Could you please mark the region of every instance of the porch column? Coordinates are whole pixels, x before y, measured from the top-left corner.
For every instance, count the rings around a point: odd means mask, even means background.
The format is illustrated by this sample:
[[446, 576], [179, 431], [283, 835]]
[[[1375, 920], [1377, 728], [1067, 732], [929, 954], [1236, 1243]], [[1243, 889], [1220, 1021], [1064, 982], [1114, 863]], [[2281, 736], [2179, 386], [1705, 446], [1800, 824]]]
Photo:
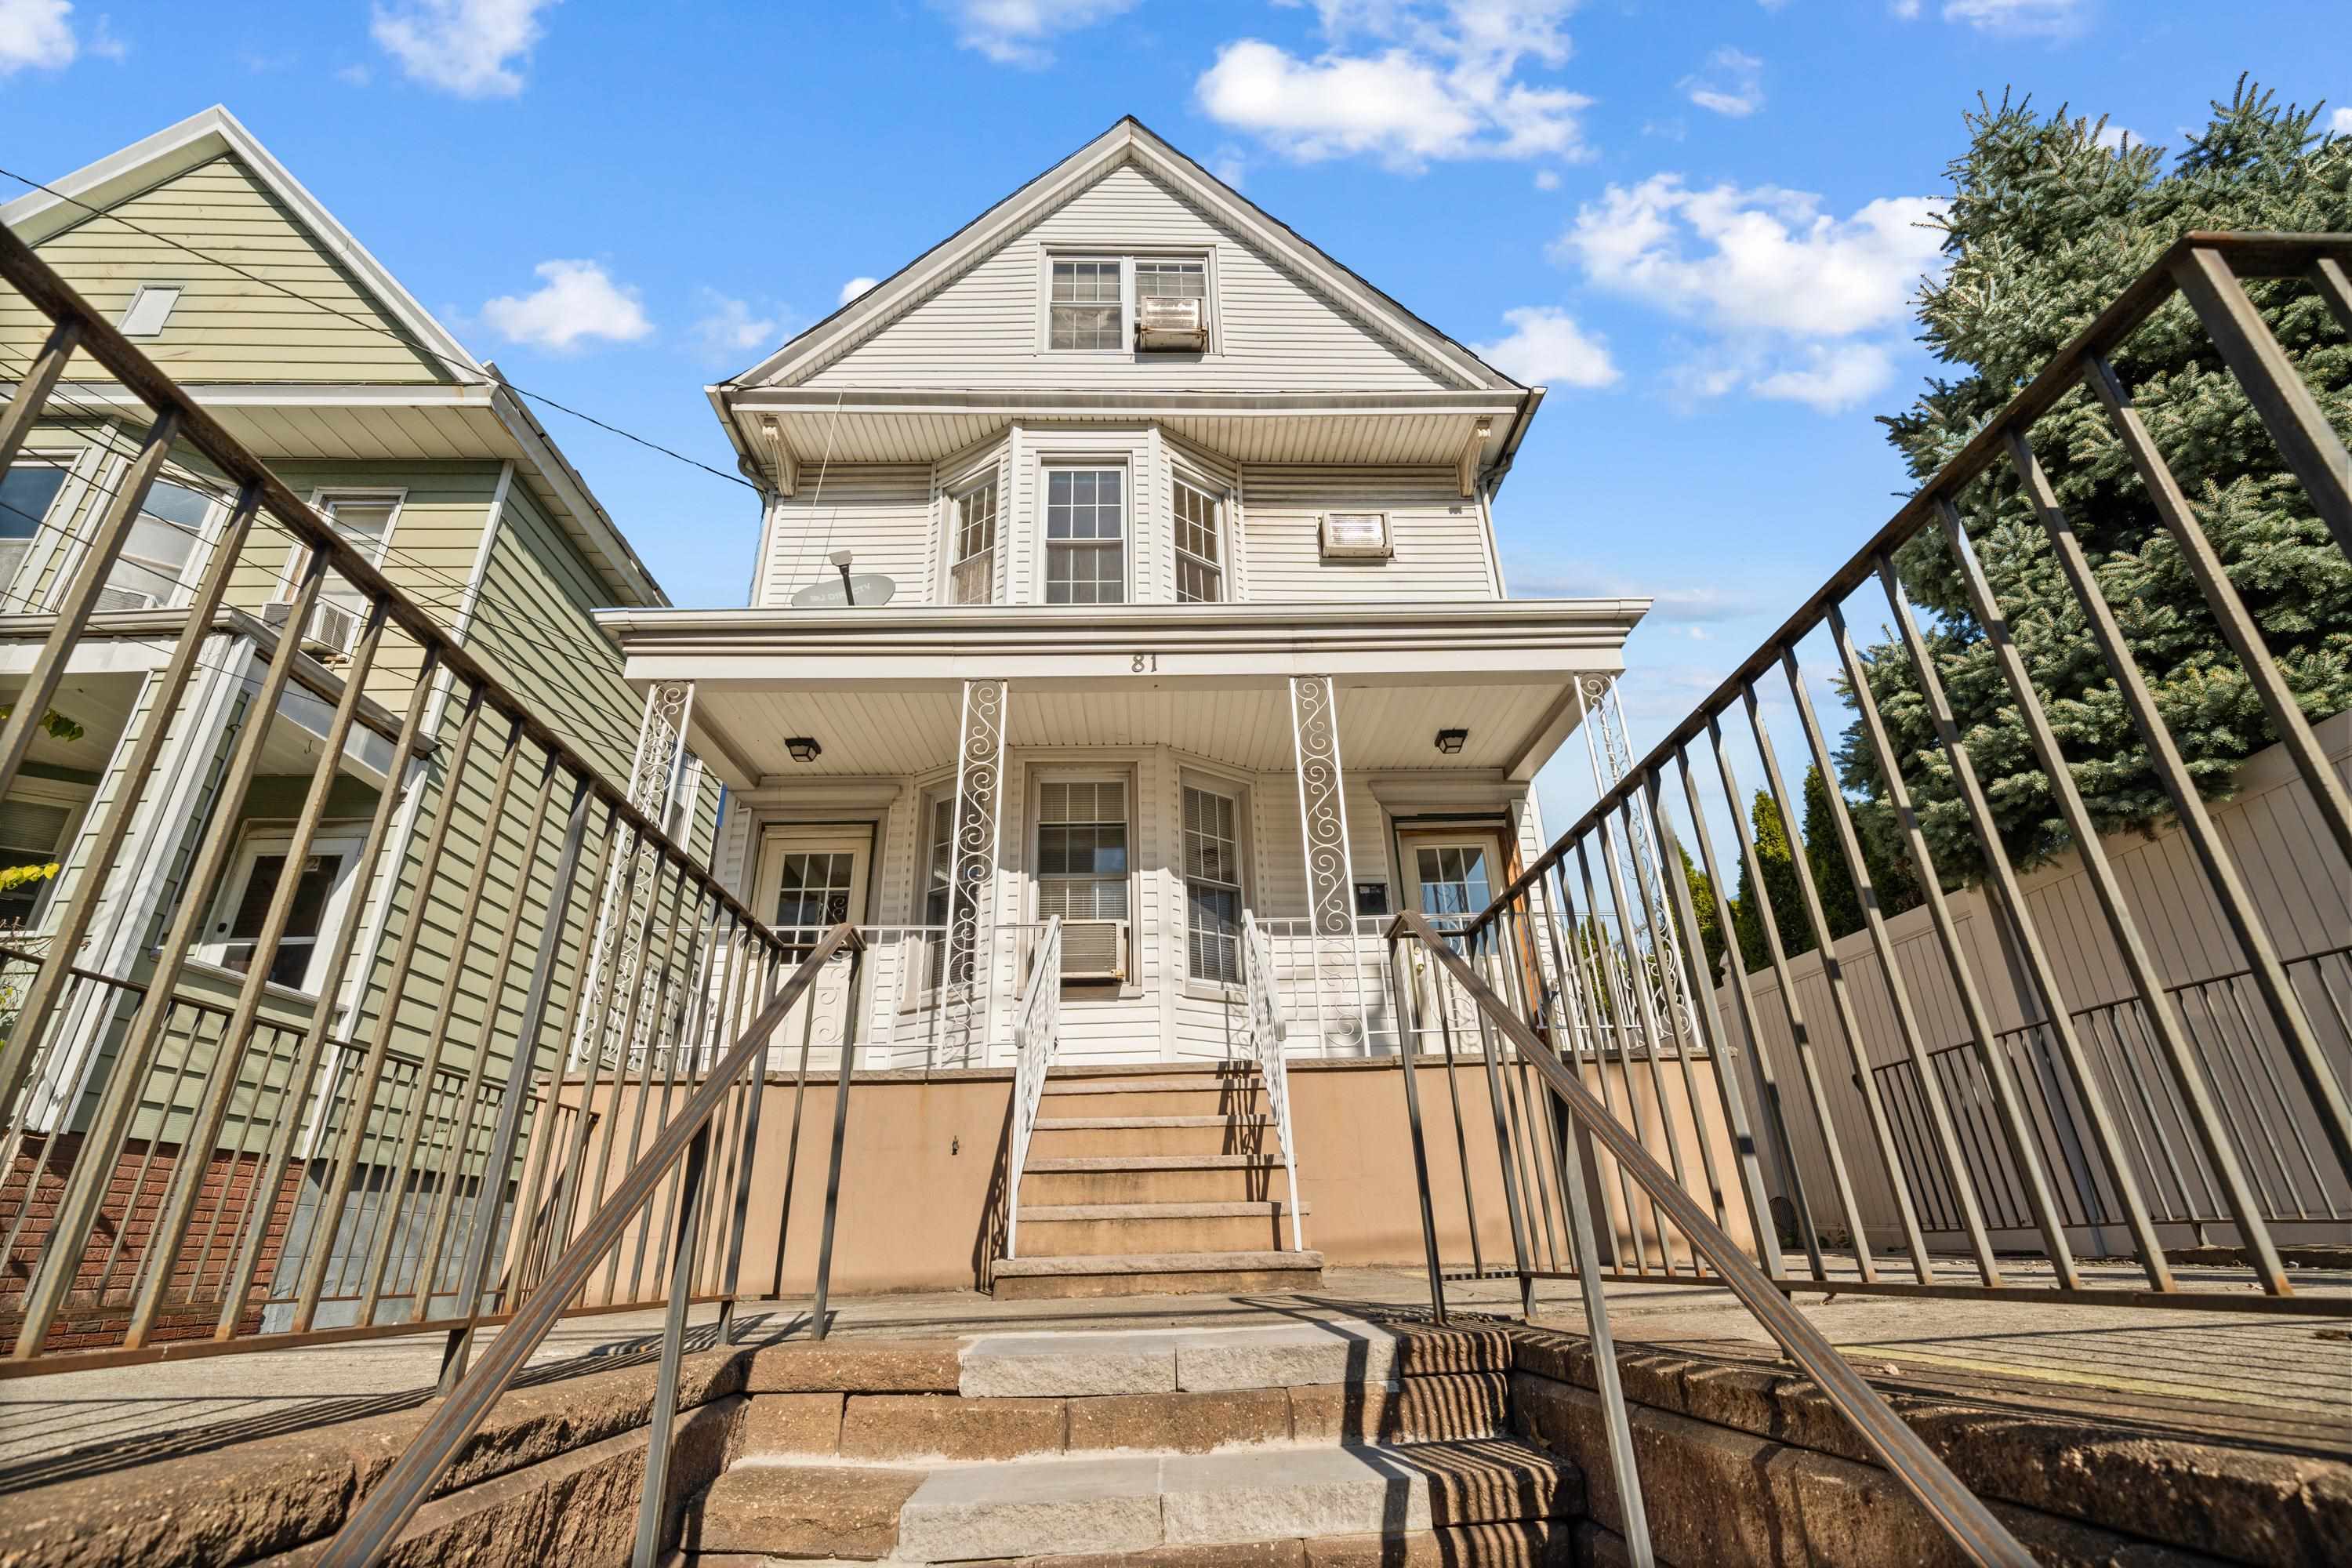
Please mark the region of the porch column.
[[[604, 880], [586, 982], [589, 991], [579, 1015], [570, 1058], [575, 1063], [587, 1059], [592, 1051], [614, 1049], [615, 1043], [605, 1037], [612, 1000], [625, 996], [639, 973], [639, 955], [634, 931], [638, 922], [628, 916], [641, 880], [651, 889], [656, 854], [640, 843], [635, 853], [623, 858], [606, 851]], [[699, 792], [687, 787], [697, 763], [686, 745], [696, 691], [692, 680], [656, 682], [648, 689], [628, 784], [628, 803], [670, 835], [677, 835], [679, 808]], [[616, 1042], [625, 1063], [630, 1041]], [[452, 778], [447, 786], [453, 793], [461, 783]]]
[[1328, 675], [1290, 677], [1291, 710], [1318, 1033], [1326, 1049], [1356, 1029], [1370, 1030], [1357, 934], [1351, 855], [1346, 809], [1334, 685]]
[[993, 1030], [997, 943], [982, 938], [983, 921], [999, 926], [998, 901], [1003, 745], [1009, 681], [1002, 678], [968, 679], [962, 684], [950, 886], [945, 1031], [949, 1050], [960, 1053], [964, 1066], [983, 1066]]

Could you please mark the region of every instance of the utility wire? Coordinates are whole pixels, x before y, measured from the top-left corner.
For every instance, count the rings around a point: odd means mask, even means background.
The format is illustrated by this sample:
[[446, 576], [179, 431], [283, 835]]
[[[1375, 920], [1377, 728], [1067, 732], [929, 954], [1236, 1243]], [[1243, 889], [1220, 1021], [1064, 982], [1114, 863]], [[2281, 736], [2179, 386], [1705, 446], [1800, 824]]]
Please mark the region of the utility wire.
[[[476, 365], [434, 350], [409, 333], [371, 318], [355, 315], [203, 250], [142, 226], [108, 209], [100, 208], [7, 168], [0, 166], [0, 175], [47, 194], [91, 214], [214, 265], [366, 330], [394, 339], [419, 353], [472, 375], [479, 372]], [[757, 491], [759, 488], [735, 474], [727, 473], [677, 451], [539, 393], [525, 389], [500, 376], [498, 381], [514, 393], [729, 482]]]

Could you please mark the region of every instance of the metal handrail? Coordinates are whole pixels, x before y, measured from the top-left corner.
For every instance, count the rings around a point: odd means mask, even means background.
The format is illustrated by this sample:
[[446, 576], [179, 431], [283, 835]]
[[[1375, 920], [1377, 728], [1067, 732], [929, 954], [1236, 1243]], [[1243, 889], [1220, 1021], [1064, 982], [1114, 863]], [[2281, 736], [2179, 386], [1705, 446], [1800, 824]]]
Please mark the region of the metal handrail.
[[1271, 952], [1255, 917], [1245, 913], [1242, 922], [1244, 946], [1244, 986], [1246, 1015], [1244, 1037], [1246, 1047], [1259, 1068], [1283, 1153], [1288, 1195], [1288, 1214], [1294, 1250], [1305, 1251], [1296, 1165], [1281, 1025], [1273, 992], [1274, 971]]
[[[702, 1217], [702, 1176], [713, 1120], [740, 1078], [834, 955], [846, 950], [857, 964], [865, 941], [853, 925], [843, 922], [819, 941], [725, 1056], [610, 1192], [481, 1357], [339, 1530], [319, 1559], [320, 1568], [361, 1568], [386, 1552], [601, 1260], [618, 1243], [675, 1163], [688, 1159], [676, 1231], [682, 1249], [690, 1247]], [[681, 1282], [671, 1295], [650, 1430], [645, 1505], [658, 1515], [671, 1418], [675, 1411], [688, 1291]], [[641, 1516], [637, 1562], [650, 1565], [652, 1551]], [[827, 1194], [828, 1241], [835, 1194]], [[854, 1050], [854, 1040], [844, 1039], [845, 1058]]]
[[[1421, 915], [1408, 910], [1398, 915], [1389, 931], [1392, 952], [1404, 939], [1418, 942], [1475, 1003], [1482, 1024], [1502, 1034], [1523, 1060], [1534, 1067], [1580, 1131], [1597, 1139], [1715, 1268], [1724, 1285], [1853, 1424], [1861, 1438], [1932, 1516], [1952, 1543], [1978, 1563], [2031, 1565], [2032, 1555], [1783, 1295], [1731, 1236], [1717, 1226], [1633, 1134], [1559, 1060], [1539, 1035], [1499, 996]], [[1595, 1332], [1596, 1371], [1607, 1384], [1614, 1384], [1614, 1361], [1606, 1336], [1606, 1308], [1595, 1275], [1594, 1249], [1580, 1247], [1588, 1314]], [[1632, 1500], [1637, 1492], [1622, 1392], [1603, 1386], [1620, 1493]], [[1572, 1182], [1571, 1209], [1586, 1210], [1580, 1182]], [[1646, 1525], [1639, 1549], [1647, 1556]], [[1433, 1226], [1426, 1238], [1434, 1256]], [[1421, 1142], [1416, 1110], [1413, 1141]]]
[[1060, 916], [1052, 916], [1036, 952], [1013, 1018], [1015, 1048], [1013, 1112], [1007, 1186], [1005, 1258], [1016, 1258], [1019, 1191], [1046, 1078], [1058, 1045], [1062, 928]]

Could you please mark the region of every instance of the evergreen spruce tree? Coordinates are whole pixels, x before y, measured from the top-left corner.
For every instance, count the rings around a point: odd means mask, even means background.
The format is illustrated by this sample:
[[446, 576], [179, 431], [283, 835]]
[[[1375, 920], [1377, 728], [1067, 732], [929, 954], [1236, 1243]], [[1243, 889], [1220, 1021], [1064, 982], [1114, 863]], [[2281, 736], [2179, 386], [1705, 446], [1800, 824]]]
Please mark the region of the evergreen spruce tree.
[[1769, 908], [1786, 954], [1792, 957], [1813, 950], [1812, 930], [1804, 911], [1794, 867], [1791, 837], [1769, 790], [1758, 789], [1751, 803], [1750, 826], [1765, 887], [1761, 899], [1752, 885], [1743, 858], [1738, 891], [1733, 902], [1735, 931], [1745, 969], [1750, 973], [1769, 964], [1769, 952], [1762, 922]]
[[1687, 849], [1677, 844], [1684, 876], [1701, 939], [1705, 967], [1704, 972], [1712, 983], [1719, 984], [1724, 974], [1722, 962], [1727, 942], [1722, 928], [1712, 880], [1698, 868]]
[[1833, 942], [1864, 928], [1864, 919], [1859, 893], [1831, 813], [1828, 784], [1819, 768], [1809, 766], [1803, 784], [1803, 836], [1808, 866]]
[[[1930, 476], [2137, 275], [2187, 230], [2342, 230], [2352, 226], [2352, 139], [2315, 133], [2318, 110], [2287, 106], [2242, 79], [2231, 100], [2214, 104], [2210, 126], [2167, 164], [2157, 148], [2101, 145], [2098, 124], [2005, 100], [1969, 116], [1970, 145], [1949, 168], [1954, 194], [1944, 225], [1950, 269], [1918, 296], [1926, 342], [1961, 374], [1935, 381], [1906, 411], [1883, 420], [1916, 478]], [[2111, 356], [2307, 716], [2315, 721], [2352, 704], [2352, 572], [2184, 302], [2174, 300]], [[2033, 444], [2192, 775], [2207, 793], [2225, 788], [2237, 764], [2274, 740], [2267, 719], [2098, 405], [2079, 386], [2039, 424]], [[1960, 507], [1968, 531], [2101, 832], [2147, 826], [2170, 806], [2042, 532], [2005, 466], [1969, 487]], [[2009, 848], [2024, 864], [2063, 850], [2069, 839], [1939, 530], [1931, 527], [1895, 558]], [[1940, 869], [1961, 880], [1981, 873], [1967, 816], [1898, 641], [1868, 650], [1868, 673]], [[2249, 291], [2334, 424], [2352, 435], [2352, 344], [2304, 283], [2250, 282]], [[1846, 734], [1839, 768], [1848, 790], [1870, 798], [1858, 828], [1890, 870], [1909, 868], [1885, 813], [1876, 761], [1856, 726]]]

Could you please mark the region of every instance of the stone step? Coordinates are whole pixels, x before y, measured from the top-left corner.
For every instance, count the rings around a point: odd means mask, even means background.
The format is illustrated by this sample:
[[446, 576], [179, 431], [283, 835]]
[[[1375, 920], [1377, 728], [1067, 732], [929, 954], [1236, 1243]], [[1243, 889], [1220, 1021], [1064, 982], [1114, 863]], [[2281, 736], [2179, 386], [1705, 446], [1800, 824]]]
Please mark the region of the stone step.
[[1251, 1291], [1293, 1292], [1320, 1288], [1322, 1254], [1307, 1251], [1215, 1252], [997, 1258], [992, 1266], [992, 1295], [1002, 1300], [1035, 1300], [1181, 1294], [1231, 1294]]
[[741, 1458], [767, 1462], [805, 1464], [840, 1459], [883, 1467], [970, 1462], [1093, 1453], [1203, 1453], [1248, 1447], [1422, 1443], [1493, 1438], [1507, 1433], [1507, 1382], [1503, 1373], [1481, 1372], [1405, 1377], [1395, 1384], [1337, 1382], [1288, 1386], [1058, 1395], [968, 1396], [937, 1394], [767, 1394], [751, 1398], [742, 1426]]
[[[1278, 1200], [1158, 1203], [1128, 1203], [1024, 1205], [1019, 1211], [1018, 1246], [1023, 1256], [1036, 1257], [1187, 1252], [1279, 1250], [1291, 1243], [1291, 1227], [1287, 1204]], [[1301, 1217], [1312, 1210], [1302, 1206]]]
[[1095, 1203], [1156, 1203], [1270, 1200], [1287, 1193], [1286, 1173], [1278, 1152], [1224, 1152], [1174, 1154], [1106, 1153], [1057, 1156], [1034, 1149], [1024, 1169], [1019, 1194], [1024, 1203], [1055, 1206]]
[[1577, 1472], [1545, 1454], [1508, 1439], [1374, 1448], [1307, 1447], [1203, 1455], [1057, 1458], [935, 1468], [927, 1474], [901, 1507], [894, 1552], [899, 1559], [940, 1563], [1078, 1553], [1141, 1552], [1352, 1535], [1384, 1536], [1574, 1518], [1582, 1510], [1582, 1488]]
[[1039, 1118], [1034, 1125], [1030, 1158], [1121, 1154], [1218, 1153], [1223, 1152], [1260, 1153], [1277, 1159], [1280, 1152], [1272, 1119], [1264, 1116], [1213, 1113], [1192, 1115], [1089, 1115]]

